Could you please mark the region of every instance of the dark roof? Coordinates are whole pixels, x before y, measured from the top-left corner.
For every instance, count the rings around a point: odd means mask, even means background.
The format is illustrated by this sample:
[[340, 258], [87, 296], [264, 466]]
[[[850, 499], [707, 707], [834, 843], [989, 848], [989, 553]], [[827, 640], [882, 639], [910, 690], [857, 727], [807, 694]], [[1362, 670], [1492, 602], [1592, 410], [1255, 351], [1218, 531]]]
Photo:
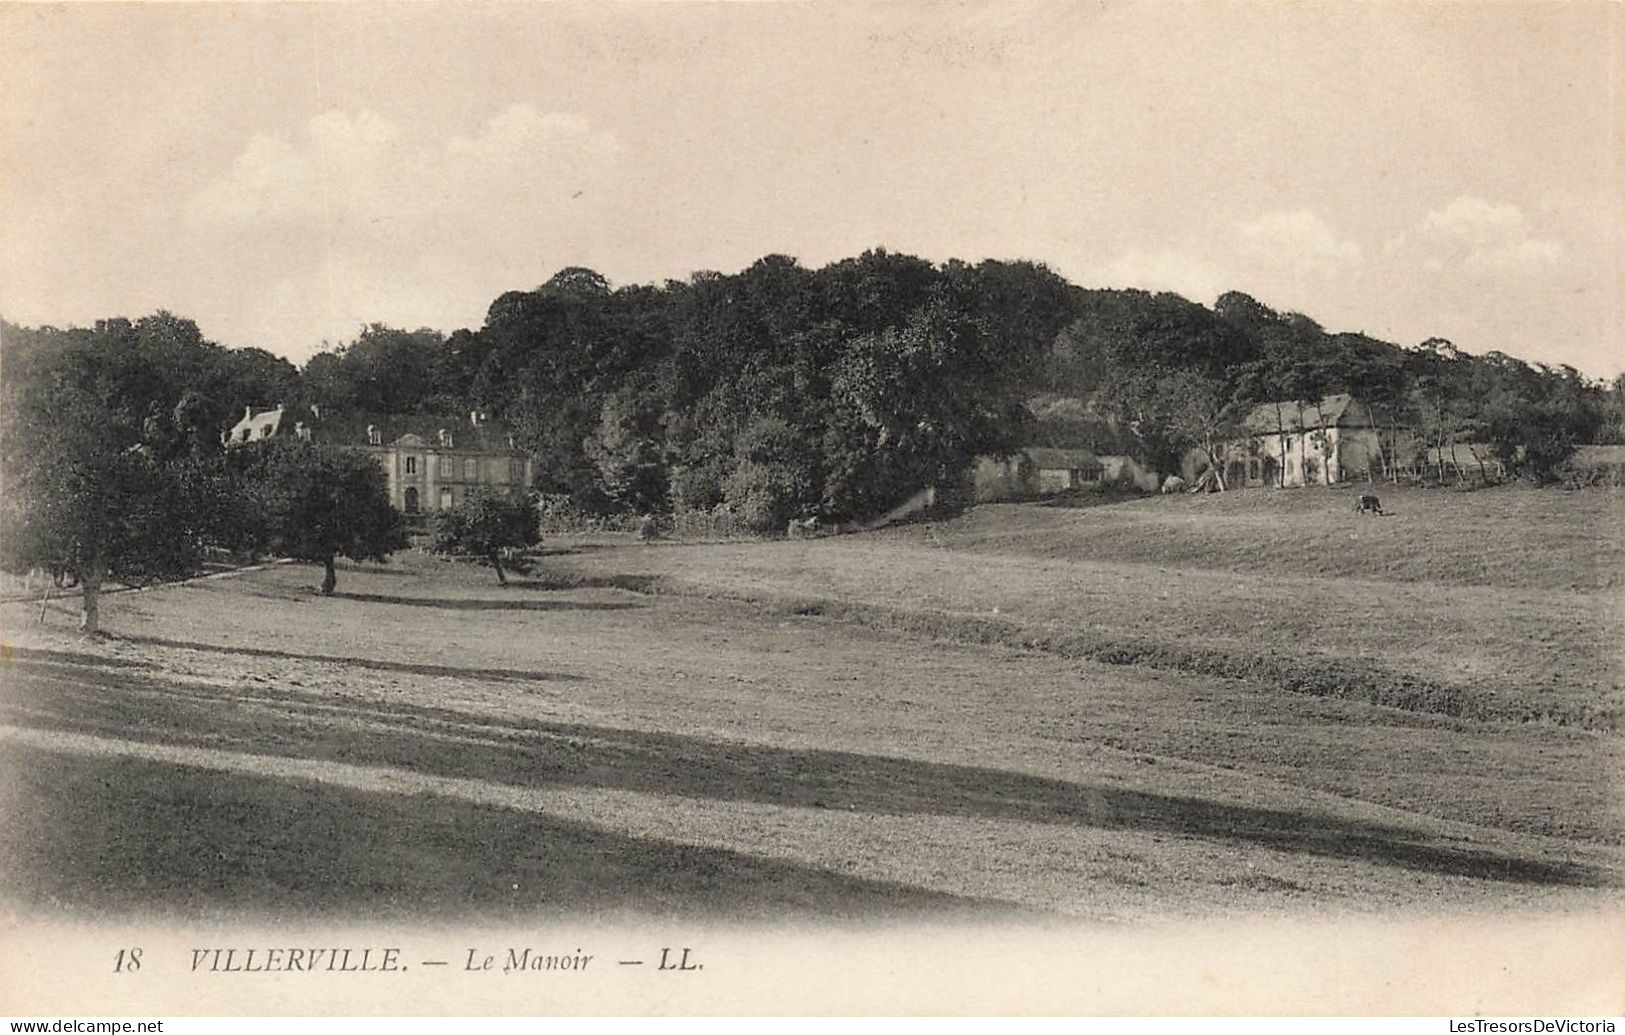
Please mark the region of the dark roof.
[[[325, 411], [318, 417], [307, 407], [286, 407], [271, 437], [293, 438], [298, 423], [310, 430], [312, 440], [340, 445], [369, 446], [369, 426], [378, 430], [381, 445], [390, 445], [409, 435], [416, 435], [425, 446], [439, 448], [441, 429], [451, 432], [452, 450], [469, 450], [490, 453], [521, 452], [509, 445], [510, 428], [501, 422], [483, 418], [475, 426], [469, 414], [386, 414], [354, 411], [336, 415]], [[254, 421], [277, 410], [254, 411]]]
[[1345, 392], [1324, 397], [1317, 403], [1304, 403], [1301, 408], [1297, 401], [1266, 402], [1255, 406], [1243, 421], [1244, 426], [1256, 433], [1275, 433], [1283, 427], [1290, 432], [1319, 428], [1340, 427], [1370, 427], [1371, 423], [1369, 412]]
[[476, 427], [466, 413], [460, 417], [446, 414], [382, 414], [361, 412], [335, 416], [324, 413], [319, 420], [306, 419], [306, 426], [311, 429], [313, 439], [351, 445], [368, 445], [368, 426], [376, 427], [383, 445], [393, 444], [408, 435], [415, 435], [427, 446], [439, 446], [441, 429], [450, 432], [453, 449], [489, 452], [514, 452], [509, 444], [510, 429], [503, 423], [484, 419]]
[[1083, 449], [1067, 449], [1043, 447], [1029, 447], [1022, 451], [1035, 468], [1042, 470], [1064, 470], [1083, 469], [1102, 466], [1100, 461], [1091, 451]]

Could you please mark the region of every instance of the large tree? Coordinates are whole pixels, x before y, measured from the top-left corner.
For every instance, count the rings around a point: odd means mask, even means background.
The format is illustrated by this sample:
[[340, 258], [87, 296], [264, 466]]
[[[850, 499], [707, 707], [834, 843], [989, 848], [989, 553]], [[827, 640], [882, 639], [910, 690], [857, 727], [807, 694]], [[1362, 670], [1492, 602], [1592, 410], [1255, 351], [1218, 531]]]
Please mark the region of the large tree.
[[198, 571], [205, 546], [230, 537], [222, 517], [227, 511], [216, 457], [175, 454], [175, 437], [162, 420], [139, 423], [62, 369], [46, 382], [7, 385], [0, 410], [0, 567], [18, 574], [43, 569], [60, 584], [79, 586], [81, 597], [81, 631], [94, 636], [100, 629], [99, 597], [108, 581], [130, 584], [187, 576]]
[[295, 441], [256, 443], [232, 454], [242, 485], [258, 516], [257, 546], [273, 554], [323, 564], [322, 594], [331, 595], [336, 587], [336, 557], [381, 562], [408, 545], [402, 514], [390, 504], [385, 472], [369, 454], [359, 450]]
[[431, 546], [432, 552], [452, 556], [473, 556], [491, 565], [500, 584], [508, 584], [503, 565], [504, 553], [526, 549], [540, 542], [538, 511], [534, 500], [528, 496], [512, 497], [481, 490], [472, 494], [461, 506], [440, 512], [435, 516]]

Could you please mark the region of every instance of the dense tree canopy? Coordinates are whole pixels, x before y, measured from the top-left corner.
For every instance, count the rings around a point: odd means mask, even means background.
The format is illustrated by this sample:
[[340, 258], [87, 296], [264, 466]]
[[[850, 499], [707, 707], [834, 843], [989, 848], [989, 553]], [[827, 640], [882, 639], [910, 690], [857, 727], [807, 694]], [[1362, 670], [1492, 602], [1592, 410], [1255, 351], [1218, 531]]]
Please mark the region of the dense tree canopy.
[[809, 513], [837, 520], [869, 518], [928, 484], [955, 485], [978, 456], [1040, 444], [1128, 454], [1167, 470], [1189, 449], [1217, 451], [1238, 416], [1260, 402], [1277, 402], [1280, 418], [1330, 392], [1351, 392], [1370, 404], [1382, 425], [1411, 427], [1437, 460], [1463, 442], [1481, 443], [1511, 471], [1552, 479], [1579, 442], [1625, 442], [1625, 379], [1594, 383], [1570, 368], [1537, 367], [1497, 352], [1473, 356], [1438, 338], [1407, 349], [1358, 333], [1330, 333], [1306, 315], [1278, 311], [1240, 291], [1223, 294], [1211, 309], [1169, 293], [1081, 289], [1034, 262], [940, 263], [877, 249], [812, 270], [785, 255], [767, 255], [735, 274], [704, 271], [658, 285], [614, 286], [593, 270], [567, 267], [533, 290], [508, 291], [492, 301], [482, 326], [452, 332], [367, 325], [353, 341], [313, 357], [302, 370], [262, 350], [221, 348], [188, 319], [166, 312], [69, 329], [0, 326], [5, 379], [6, 562], [80, 576], [138, 579], [187, 567], [204, 541], [228, 542], [248, 528], [265, 545], [331, 566], [333, 557], [381, 558], [402, 541], [381, 491], [381, 472], [352, 455], [267, 453], [257, 506], [238, 514], [221, 488], [220, 433], [248, 407], [309, 403], [337, 412], [483, 412], [505, 421], [537, 463], [535, 488], [593, 513], [727, 509], [749, 526], [768, 531]]
[[83, 631], [98, 632], [100, 591], [108, 580], [131, 584], [194, 573], [207, 543], [229, 539], [228, 498], [218, 460], [207, 448], [195, 450], [188, 434], [164, 408], [176, 390], [142, 363], [144, 356], [175, 377], [221, 359], [193, 335], [151, 335], [152, 327], [191, 326], [163, 315], [149, 322], [107, 321], [90, 330], [25, 332], [4, 327], [6, 376], [0, 415], [0, 567], [18, 574], [38, 569], [81, 589]]

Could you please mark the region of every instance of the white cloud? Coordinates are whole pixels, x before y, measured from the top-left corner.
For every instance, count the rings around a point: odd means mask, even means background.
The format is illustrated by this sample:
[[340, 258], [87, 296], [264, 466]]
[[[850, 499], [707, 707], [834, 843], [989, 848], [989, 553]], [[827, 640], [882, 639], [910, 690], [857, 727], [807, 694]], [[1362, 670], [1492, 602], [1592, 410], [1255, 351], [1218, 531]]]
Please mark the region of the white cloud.
[[428, 135], [369, 110], [324, 112], [290, 135], [259, 134], [247, 140], [235, 159], [188, 199], [186, 249], [219, 286], [217, 311], [197, 313], [231, 340], [304, 356], [323, 339], [348, 339], [365, 319], [434, 324], [461, 321], [477, 324], [490, 298], [509, 288], [535, 285], [560, 266], [602, 262], [604, 231], [624, 151], [618, 139], [583, 116], [511, 105], [467, 135]]
[[566, 113], [539, 113], [529, 105], [514, 104], [490, 119], [481, 134], [475, 138], [455, 137], [448, 142], [447, 150], [454, 159], [467, 159], [493, 166], [501, 166], [539, 159], [548, 160], [571, 156], [596, 157], [614, 157], [620, 152], [620, 144], [612, 134], [595, 130], [587, 119], [579, 115]]
[[1358, 243], [1341, 237], [1332, 226], [1310, 209], [1266, 213], [1256, 219], [1236, 224], [1237, 253], [1246, 265], [1267, 270], [1289, 271], [1298, 274], [1308, 273], [1328, 278], [1337, 276], [1360, 262], [1364, 251]]
[[1358, 242], [1342, 237], [1330, 223], [1309, 209], [1267, 212], [1251, 220], [1234, 223], [1211, 239], [1190, 238], [1171, 246], [1127, 249], [1089, 275], [1090, 282], [1106, 285], [1172, 291], [1209, 305], [1226, 290], [1243, 290], [1271, 300], [1271, 304], [1297, 307], [1314, 304], [1315, 286], [1349, 274], [1360, 266], [1365, 252]]
[[1194, 245], [1149, 249], [1132, 249], [1120, 255], [1090, 275], [1089, 280], [1104, 286], [1138, 288], [1151, 291], [1167, 291], [1174, 292], [1194, 301], [1210, 304], [1230, 286], [1224, 273]]
[[259, 135], [252, 138], [234, 161], [229, 172], [202, 189], [190, 202], [188, 216], [200, 223], [245, 224], [282, 218], [301, 209], [311, 196], [315, 181], [313, 166], [299, 149], [281, 138]]
[[1526, 238], [1488, 247], [1474, 249], [1465, 260], [1466, 267], [1475, 272], [1510, 274], [1531, 272], [1556, 266], [1562, 258], [1564, 250], [1561, 244], [1549, 240]]
[[1494, 204], [1473, 196], [1459, 196], [1442, 209], [1430, 211], [1422, 224], [1426, 229], [1444, 234], [1474, 245], [1488, 245], [1523, 233], [1526, 220], [1520, 209], [1510, 204]]
[[1562, 242], [1535, 234], [1525, 213], [1516, 204], [1491, 202], [1475, 196], [1457, 196], [1444, 207], [1430, 211], [1415, 230], [1391, 240], [1384, 252], [1397, 258], [1414, 253], [1416, 262], [1429, 271], [1461, 270], [1483, 276], [1505, 276], [1534, 273], [1557, 266], [1566, 252]]
[[564, 200], [591, 184], [618, 160], [622, 147], [615, 137], [576, 113], [541, 113], [528, 105], [514, 104], [496, 115], [474, 137], [409, 141], [400, 127], [372, 110], [326, 112], [311, 119], [298, 139], [261, 135], [251, 138], [230, 168], [192, 197], [187, 213], [195, 225], [237, 228], [298, 219], [319, 219], [329, 232], [349, 224], [435, 220], [476, 215], [479, 208], [522, 194], [531, 205]]

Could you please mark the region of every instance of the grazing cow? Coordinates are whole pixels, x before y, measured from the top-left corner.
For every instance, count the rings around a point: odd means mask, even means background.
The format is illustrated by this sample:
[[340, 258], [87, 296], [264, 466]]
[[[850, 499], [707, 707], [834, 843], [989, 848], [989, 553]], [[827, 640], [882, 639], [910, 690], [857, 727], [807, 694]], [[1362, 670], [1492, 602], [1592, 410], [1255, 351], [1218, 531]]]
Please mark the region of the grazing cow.
[[811, 538], [817, 535], [819, 528], [818, 518], [814, 515], [799, 519], [792, 519], [787, 525], [787, 536], [791, 538]]
[[1357, 514], [1372, 513], [1381, 517], [1383, 513], [1379, 497], [1373, 493], [1360, 493], [1354, 508]]
[[1170, 475], [1163, 483], [1161, 487], [1161, 493], [1166, 494], [1177, 493], [1185, 488], [1186, 484], [1185, 480], [1181, 477], [1177, 475]]

